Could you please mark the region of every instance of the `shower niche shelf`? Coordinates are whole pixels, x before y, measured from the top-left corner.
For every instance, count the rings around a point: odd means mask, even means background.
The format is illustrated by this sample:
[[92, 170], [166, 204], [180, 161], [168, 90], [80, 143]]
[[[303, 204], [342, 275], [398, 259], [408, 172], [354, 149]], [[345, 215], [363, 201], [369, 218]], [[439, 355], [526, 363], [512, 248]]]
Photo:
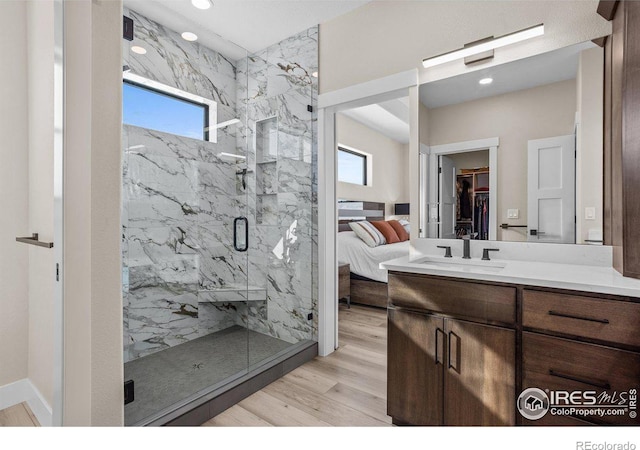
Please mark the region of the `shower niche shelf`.
[[278, 131], [278, 122], [276, 117], [271, 117], [265, 119], [256, 121], [256, 139], [255, 137], [256, 160], [258, 163], [276, 161], [278, 154], [278, 141], [277, 137]]
[[213, 289], [204, 289], [198, 291], [198, 303], [227, 303], [253, 301], [263, 301], [267, 300], [267, 296], [266, 289], [258, 287], [249, 286], [249, 288], [243, 287], [233, 287]]
[[277, 193], [277, 161], [270, 161], [266, 162], [260, 162], [256, 163], [257, 167], [256, 170], [257, 192], [258, 195], [271, 195]]
[[259, 225], [278, 225], [278, 198], [277, 194], [257, 194], [256, 199], [256, 210], [257, 208], [256, 220]]
[[256, 121], [256, 138], [255, 142], [256, 156], [256, 222], [261, 225], [277, 225], [278, 201], [277, 192], [278, 166], [277, 162], [278, 152], [278, 141], [277, 137], [278, 125], [277, 117], [271, 117], [263, 120]]

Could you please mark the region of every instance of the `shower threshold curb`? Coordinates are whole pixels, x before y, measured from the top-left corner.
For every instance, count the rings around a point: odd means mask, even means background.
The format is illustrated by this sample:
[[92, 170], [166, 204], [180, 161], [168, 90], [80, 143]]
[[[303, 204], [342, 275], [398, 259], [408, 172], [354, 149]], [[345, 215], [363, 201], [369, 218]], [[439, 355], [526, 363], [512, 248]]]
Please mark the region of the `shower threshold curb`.
[[318, 343], [313, 341], [302, 341], [283, 351], [257, 366], [251, 368], [243, 374], [223, 381], [205, 390], [199, 392], [179, 403], [175, 404], [155, 415], [135, 424], [134, 426], [199, 426], [227, 409], [298, 367], [316, 357], [318, 353]]

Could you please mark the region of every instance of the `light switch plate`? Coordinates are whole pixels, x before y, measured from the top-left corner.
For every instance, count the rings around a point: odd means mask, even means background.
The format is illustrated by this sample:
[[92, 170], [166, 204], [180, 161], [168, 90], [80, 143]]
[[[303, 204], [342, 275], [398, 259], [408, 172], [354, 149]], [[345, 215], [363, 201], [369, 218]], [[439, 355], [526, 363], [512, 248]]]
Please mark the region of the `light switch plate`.
[[585, 220], [595, 220], [596, 210], [596, 208], [594, 207], [586, 207], [585, 210]]
[[507, 213], [507, 217], [510, 219], [518, 219], [519, 217], [519, 210], [517, 209], [508, 209]]

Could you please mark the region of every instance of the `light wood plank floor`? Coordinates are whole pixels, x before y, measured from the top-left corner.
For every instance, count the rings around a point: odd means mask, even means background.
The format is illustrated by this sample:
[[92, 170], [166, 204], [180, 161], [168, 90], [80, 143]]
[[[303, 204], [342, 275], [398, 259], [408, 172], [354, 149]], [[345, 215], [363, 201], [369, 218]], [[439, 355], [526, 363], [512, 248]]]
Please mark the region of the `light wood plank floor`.
[[353, 305], [350, 310], [341, 305], [339, 313], [339, 337], [340, 349], [325, 358], [318, 357], [298, 368], [205, 423], [204, 426], [391, 426], [391, 418], [386, 415], [386, 310]]
[[38, 421], [33, 414], [29, 407], [26, 403], [21, 403], [0, 411], [0, 427], [36, 427], [40, 426]]

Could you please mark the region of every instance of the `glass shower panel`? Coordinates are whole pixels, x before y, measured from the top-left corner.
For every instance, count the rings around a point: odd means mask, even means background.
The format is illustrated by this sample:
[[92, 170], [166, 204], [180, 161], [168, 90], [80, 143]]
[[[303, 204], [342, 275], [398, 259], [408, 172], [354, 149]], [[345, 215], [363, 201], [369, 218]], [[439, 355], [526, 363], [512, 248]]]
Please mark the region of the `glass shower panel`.
[[317, 290], [316, 240], [312, 237], [317, 234], [316, 181], [317, 150], [315, 142], [318, 55], [317, 50], [317, 27], [312, 27], [249, 57], [247, 70], [249, 93], [247, 104], [249, 196], [250, 231], [249, 254], [249, 294], [247, 323], [249, 331], [249, 356], [250, 370], [285, 353], [298, 343], [315, 339], [316, 319], [313, 314]]
[[[248, 216], [247, 197], [246, 106], [247, 78], [239, 69], [247, 64], [246, 51], [220, 38], [219, 44], [209, 47], [183, 40], [178, 33], [126, 7], [124, 13], [134, 20], [135, 37], [133, 42], [124, 41], [124, 69], [136, 75], [214, 102], [216, 120], [208, 131], [217, 135], [216, 143], [131, 125], [123, 125], [123, 195], [122, 228], [124, 323], [124, 379], [134, 381], [135, 400], [125, 406], [125, 423], [143, 425], [159, 420], [178, 407], [247, 373], [249, 363], [247, 318], [248, 314], [248, 254], [234, 240], [234, 219]], [[155, 109], [161, 120], [180, 121], [179, 114], [168, 109]], [[130, 44], [146, 49], [145, 55], [130, 52]]]

